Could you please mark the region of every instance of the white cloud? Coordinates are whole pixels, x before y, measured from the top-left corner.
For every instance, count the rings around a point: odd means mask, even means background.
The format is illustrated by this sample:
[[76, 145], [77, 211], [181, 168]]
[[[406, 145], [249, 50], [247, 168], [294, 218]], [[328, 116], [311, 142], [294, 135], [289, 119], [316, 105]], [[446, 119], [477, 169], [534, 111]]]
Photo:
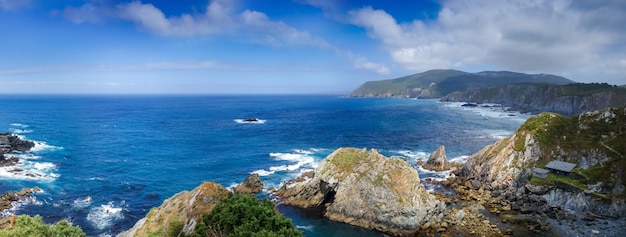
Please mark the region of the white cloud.
[[[109, 8], [91, 3], [87, 3], [77, 8], [67, 6], [63, 12], [63, 16], [70, 21], [78, 24], [99, 22], [109, 18], [118, 18], [132, 22], [139, 28], [160, 36], [175, 37], [191, 37], [211, 35], [229, 35], [248, 42], [276, 47], [293, 46], [311, 46], [335, 52], [341, 51], [323, 39], [315, 36], [306, 31], [300, 30], [283, 22], [270, 19], [265, 13], [252, 10], [235, 11], [231, 0], [214, 0], [209, 2], [204, 13], [196, 14], [182, 14], [178, 16], [167, 16], [159, 9], [153, 5], [135, 1], [118, 5], [114, 8]], [[389, 74], [389, 69], [382, 65], [371, 62], [362, 56], [356, 56], [351, 53], [340, 53], [352, 61], [354, 68], [374, 71], [380, 74]], [[310, 2], [318, 2], [324, 6], [328, 6], [332, 2], [315, 0]]]
[[391, 73], [388, 67], [385, 66], [381, 64], [375, 63], [370, 61], [365, 57], [360, 55], [356, 55], [350, 51], [346, 51], [344, 54], [350, 59], [351, 59], [353, 63], [353, 67], [357, 69], [363, 69], [373, 71], [381, 75], [387, 75]]
[[0, 0], [0, 10], [13, 11], [23, 8], [26, 8], [31, 6], [31, 0]]
[[91, 3], [86, 3], [79, 7], [67, 7], [63, 10], [62, 14], [65, 18], [74, 23], [78, 24], [87, 22], [94, 23], [102, 22], [106, 14], [104, 10], [98, 7]]
[[[494, 0], [486, 1], [448, 0], [442, 2], [442, 7], [436, 19], [428, 22], [417, 20], [410, 22], [397, 22], [393, 16], [382, 10], [375, 10], [369, 6], [348, 12], [349, 23], [365, 28], [368, 36], [379, 41], [394, 62], [407, 69], [419, 71], [435, 68], [455, 68], [488, 67], [500, 69], [540, 72], [560, 72], [567, 71], [585, 73], [596, 72], [602, 74], [599, 70], [606, 69], [605, 66], [619, 60], [618, 55], [626, 51], [626, 28], [622, 27], [626, 19], [626, 4], [622, 1], [602, 1], [602, 4], [587, 4], [576, 1], [563, 0], [555, 1], [540, 0], [532, 1], [512, 0], [508, 1]], [[625, 68], [613, 68], [612, 71], [617, 70], [626, 75]]]

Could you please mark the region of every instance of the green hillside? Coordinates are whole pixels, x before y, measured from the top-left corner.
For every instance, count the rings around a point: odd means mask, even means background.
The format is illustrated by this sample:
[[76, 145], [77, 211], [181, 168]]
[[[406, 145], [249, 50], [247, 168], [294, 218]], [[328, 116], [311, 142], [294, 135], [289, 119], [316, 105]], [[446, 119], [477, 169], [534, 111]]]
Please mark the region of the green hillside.
[[454, 70], [443, 70], [432, 70], [408, 76], [398, 78], [379, 81], [371, 81], [365, 83], [351, 93], [351, 97], [391, 97], [414, 98], [438, 98], [453, 92], [465, 90], [469, 88], [475, 88], [484, 87], [502, 84], [519, 83], [526, 83], [524, 82], [537, 83], [564, 84], [573, 83], [572, 81], [562, 77], [545, 74], [527, 74], [503, 71], [499, 72], [488, 72], [470, 73]]

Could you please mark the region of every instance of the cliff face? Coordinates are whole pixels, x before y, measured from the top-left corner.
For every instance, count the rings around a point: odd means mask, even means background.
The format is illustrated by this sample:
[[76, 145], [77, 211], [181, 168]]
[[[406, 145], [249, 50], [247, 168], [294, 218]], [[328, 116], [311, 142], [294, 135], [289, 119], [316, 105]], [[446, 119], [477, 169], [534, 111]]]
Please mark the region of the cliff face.
[[[512, 137], [506, 138], [486, 147], [470, 157], [460, 171], [461, 176], [481, 182], [489, 190], [521, 189], [528, 183], [548, 190], [544, 197], [550, 205], [561, 206], [574, 210], [584, 211], [613, 216], [626, 216], [624, 184], [626, 183], [626, 126], [626, 107], [617, 109], [607, 109], [567, 118], [553, 113], [545, 113], [529, 118], [516, 132]], [[546, 179], [531, 177], [531, 169], [544, 167], [551, 160], [557, 160], [578, 164], [570, 175], [549, 174]]]
[[597, 84], [581, 84], [559, 85], [535, 84], [512, 84], [510, 85], [505, 85], [481, 88], [471, 88], [461, 92], [455, 92], [442, 97], [440, 101], [454, 102], [493, 103], [500, 104], [513, 110], [528, 113], [553, 112], [568, 116], [576, 115], [585, 112], [597, 110], [610, 107], [620, 107], [626, 104], [626, 90], [623, 88], [618, 88], [607, 85]]
[[332, 220], [381, 231], [397, 235], [408, 235], [414, 233], [419, 227], [428, 222], [438, 222], [443, 216], [444, 204], [427, 192], [421, 184], [416, 170], [400, 158], [387, 158], [373, 150], [369, 151], [350, 148], [342, 148], [337, 150], [324, 159], [317, 168], [312, 178], [304, 178], [302, 182], [288, 183], [275, 193], [284, 199], [284, 204], [307, 208], [308, 207], [325, 206], [325, 216]]
[[118, 237], [147, 236], [162, 236], [166, 233], [172, 222], [184, 222], [183, 232], [188, 234], [192, 232], [203, 214], [210, 212], [217, 203], [228, 196], [229, 191], [217, 183], [207, 182], [203, 182], [202, 184], [191, 191], [184, 191], [177, 194], [170, 198], [165, 200], [161, 206], [151, 209], [147, 216], [139, 221], [130, 229], [119, 234]]

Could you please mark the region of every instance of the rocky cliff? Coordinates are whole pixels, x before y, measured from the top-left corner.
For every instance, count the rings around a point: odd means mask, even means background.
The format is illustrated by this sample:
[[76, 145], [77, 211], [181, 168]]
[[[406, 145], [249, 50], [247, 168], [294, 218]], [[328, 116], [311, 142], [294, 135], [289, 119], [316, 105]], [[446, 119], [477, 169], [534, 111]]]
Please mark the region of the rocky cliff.
[[[503, 190], [523, 190], [531, 185], [532, 189], [544, 189], [539, 192], [550, 205], [559, 206], [578, 211], [586, 211], [602, 215], [617, 217], [626, 215], [624, 184], [626, 183], [626, 125], [626, 107], [621, 107], [585, 113], [577, 116], [567, 117], [552, 113], [543, 113], [528, 119], [511, 137], [503, 139], [483, 149], [470, 157], [460, 171], [460, 175], [471, 180], [479, 181], [487, 190], [498, 190], [499, 194]], [[575, 163], [577, 167], [569, 174], [562, 175], [550, 173], [545, 179], [531, 177], [531, 169], [536, 168], [544, 168], [551, 160], [556, 160]]]
[[605, 84], [600, 84], [596, 83], [588, 84], [577, 83], [575, 84], [561, 85], [539, 84], [514, 84], [493, 86], [489, 87], [473, 88], [448, 94], [440, 99], [441, 101], [452, 102], [493, 103], [502, 105], [516, 111], [527, 113], [553, 112], [568, 116], [572, 116], [585, 112], [593, 111], [610, 107], [620, 107], [626, 104], [626, 88], [622, 88]]
[[195, 226], [199, 221], [203, 214], [209, 213], [218, 202], [227, 197], [230, 192], [217, 183], [207, 182], [203, 182], [202, 184], [191, 191], [184, 191], [177, 194], [172, 197], [165, 200], [161, 206], [151, 209], [144, 219], [139, 220], [131, 229], [119, 234], [118, 237], [147, 236], [163, 236], [167, 233], [169, 228], [176, 222], [183, 222], [182, 232], [189, 234], [194, 230]]
[[438, 222], [443, 216], [444, 204], [428, 193], [420, 182], [418, 174], [414, 168], [400, 158], [388, 158], [380, 154], [375, 150], [347, 148], [341, 148], [331, 154], [323, 160], [312, 175], [299, 179], [301, 182], [289, 182], [275, 193], [282, 198], [284, 204], [306, 208], [311, 207], [325, 207], [324, 215], [331, 220], [377, 230], [395, 235], [409, 235], [415, 233], [420, 227], [428, 222]]

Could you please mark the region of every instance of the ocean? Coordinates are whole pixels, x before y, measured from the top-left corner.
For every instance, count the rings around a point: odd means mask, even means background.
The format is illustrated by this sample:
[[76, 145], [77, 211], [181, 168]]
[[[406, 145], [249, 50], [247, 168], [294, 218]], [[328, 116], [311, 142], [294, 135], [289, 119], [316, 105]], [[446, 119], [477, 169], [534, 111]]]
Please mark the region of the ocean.
[[[159, 206], [163, 200], [183, 190], [193, 189], [203, 181], [217, 182], [226, 187], [233, 187], [252, 173], [259, 173], [267, 188], [278, 188], [281, 183], [315, 167], [326, 156], [339, 147], [373, 148], [388, 156], [403, 156], [417, 169], [421, 178], [443, 179], [450, 174], [425, 171], [415, 165], [418, 159], [426, 159], [439, 145], [445, 145], [448, 159], [462, 161], [485, 146], [511, 134], [527, 119], [529, 115], [507, 112], [498, 107], [464, 107], [459, 103], [441, 103], [436, 100], [347, 98], [335, 95], [176, 96], [172, 95], [0, 95], [0, 131], [9, 131], [36, 142], [35, 148], [30, 151], [13, 153], [23, 161], [17, 166], [0, 168], [0, 192], [18, 191], [26, 187], [38, 186], [43, 190], [4, 213], [40, 215], [49, 223], [65, 219], [82, 228], [90, 236], [112, 236], [131, 227], [153, 207]], [[381, 233], [326, 220], [317, 213], [311, 213], [295, 208], [279, 205], [279, 210], [293, 221], [306, 236], [382, 236]], [[242, 120], [255, 117], [259, 122], [249, 123]], [[265, 191], [260, 197], [272, 198]]]

